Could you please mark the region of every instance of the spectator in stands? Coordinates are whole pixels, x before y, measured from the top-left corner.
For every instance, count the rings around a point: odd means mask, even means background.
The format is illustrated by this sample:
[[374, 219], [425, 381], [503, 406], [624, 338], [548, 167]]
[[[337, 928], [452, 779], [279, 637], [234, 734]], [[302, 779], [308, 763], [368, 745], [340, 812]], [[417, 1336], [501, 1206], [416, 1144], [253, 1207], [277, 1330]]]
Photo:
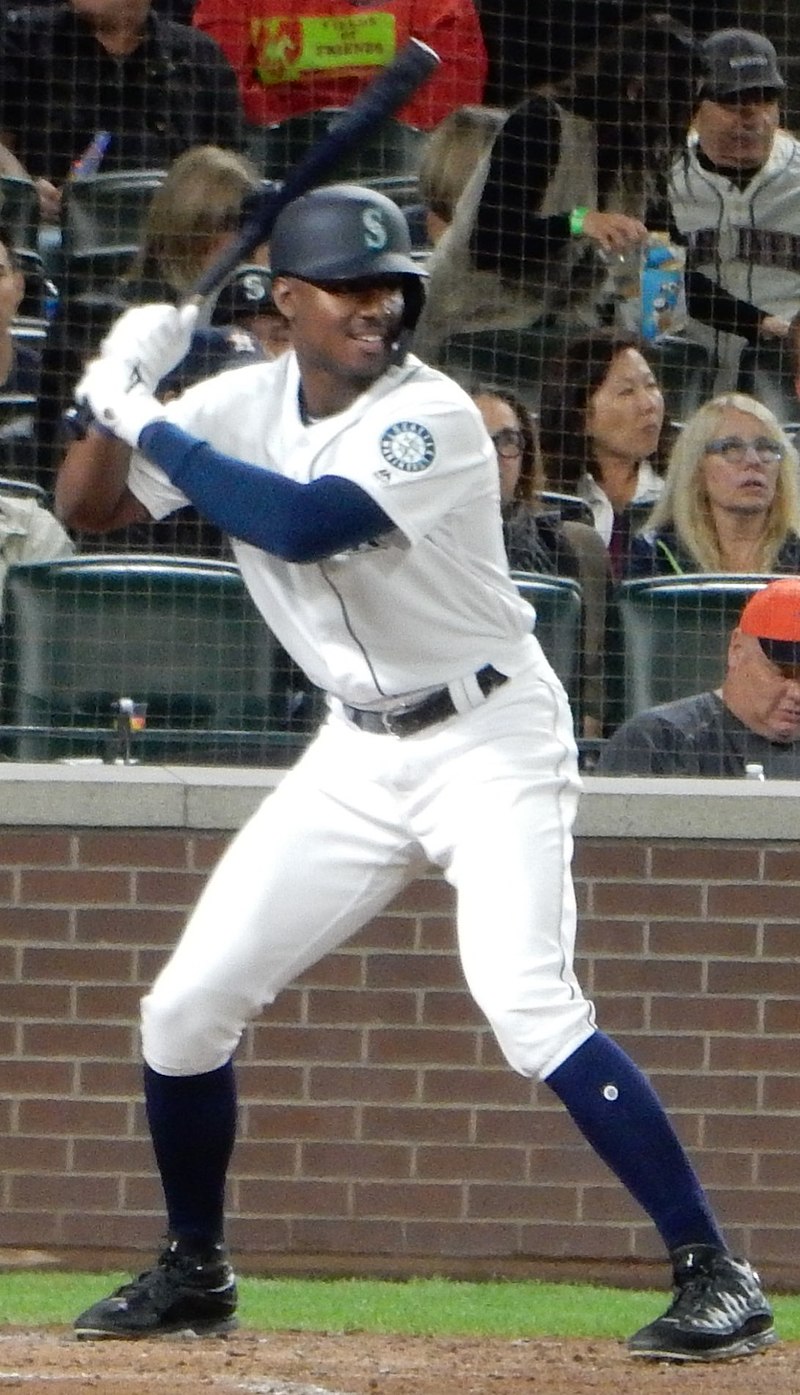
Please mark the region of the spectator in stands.
[[603, 651], [610, 572], [608, 554], [595, 528], [584, 522], [561, 519], [557, 510], [549, 509], [541, 497], [545, 484], [543, 465], [535, 421], [521, 399], [505, 386], [479, 382], [468, 389], [481, 413], [497, 454], [504, 539], [510, 570], [571, 577], [580, 583], [584, 607], [584, 631], [581, 661], [581, 735], [599, 737], [603, 727]]
[[672, 449], [663, 489], [641, 534], [632, 538], [628, 560], [629, 576], [702, 572], [800, 572], [800, 502], [798, 496], [798, 454], [772, 412], [751, 396], [733, 393], [718, 396], [698, 409], [683, 426]]
[[482, 101], [487, 69], [487, 56], [474, 0], [375, 0], [367, 5], [346, 0], [211, 0], [198, 0], [192, 22], [218, 42], [238, 75], [246, 117], [254, 126], [278, 123], [293, 115], [329, 107], [346, 107], [377, 71], [388, 63], [411, 36], [429, 44], [441, 58], [441, 67], [395, 115], [402, 121], [425, 130], [434, 127], [453, 107]]
[[[622, 24], [634, 21], [651, 11], [647, 0], [572, 0], [537, 0], [533, 3], [522, 3], [518, 0], [478, 0], [482, 28], [489, 56], [489, 72], [484, 100], [503, 106], [515, 106], [531, 92], [545, 85], [562, 82], [574, 72], [584, 54], [608, 43]], [[699, 35], [727, 24], [736, 24], [741, 17], [742, 1], [727, 3], [715, 0], [669, 0], [669, 13]]]
[[[213, 146], [199, 146], [180, 155], [171, 166], [164, 181], [153, 196], [138, 253], [124, 288], [128, 302], [178, 301], [188, 295], [198, 278], [229, 244], [236, 235], [250, 200], [259, 193], [262, 184], [252, 164], [240, 154]], [[220, 316], [217, 323], [195, 330], [188, 354], [158, 385], [158, 396], [168, 401], [193, 384], [227, 369], [246, 366], [267, 356], [258, 337], [248, 326]], [[125, 530], [126, 545], [214, 556], [229, 555], [228, 543], [218, 528], [202, 519], [189, 505], [166, 520], [138, 525]], [[220, 311], [225, 311], [227, 287], [222, 287]], [[265, 247], [252, 254], [266, 258]], [[112, 546], [120, 538], [111, 534]]]
[[215, 42], [194, 28], [165, 20], [152, 11], [150, 0], [73, 0], [54, 7], [29, 6], [10, 12], [3, 25], [0, 49], [3, 77], [0, 99], [0, 130], [7, 149], [0, 151], [0, 173], [29, 174], [37, 184], [43, 218], [57, 223], [64, 182], [82, 171], [140, 168], [165, 169], [179, 153], [203, 142], [239, 149], [242, 143], [242, 116], [235, 74]]
[[453, 221], [431, 258], [431, 278], [425, 310], [414, 343], [422, 358], [433, 361], [445, 336], [459, 330], [528, 325], [555, 317], [574, 331], [598, 322], [597, 302], [609, 297], [609, 260], [646, 241], [645, 218], [676, 150], [685, 142], [693, 92], [695, 47], [687, 29], [664, 15], [650, 14], [646, 20], [620, 28], [611, 46], [595, 51], [588, 65], [546, 95], [532, 95], [510, 113], [459, 200]]
[[623, 573], [631, 534], [644, 506], [652, 504], [663, 490], [662, 431], [664, 420], [664, 398], [646, 355], [646, 347], [631, 336], [618, 335], [608, 329], [569, 341], [562, 359], [552, 364], [541, 390], [540, 429], [547, 478], [551, 487], [578, 495], [590, 504], [598, 531], [609, 550], [614, 575]]
[[726, 29], [713, 32], [702, 45], [708, 71], [701, 84], [688, 143], [673, 165], [668, 186], [672, 217], [681, 239], [687, 243], [687, 306], [692, 317], [688, 333], [713, 348], [720, 364], [718, 390], [734, 388], [742, 345], [785, 339], [790, 319], [800, 305], [800, 141], [780, 127], [780, 100], [786, 88], [773, 44], [764, 35], [745, 29]]
[[[236, 235], [248, 200], [262, 189], [256, 170], [240, 153], [205, 144], [179, 154], [151, 199], [138, 252], [128, 273], [114, 291], [91, 297], [89, 317], [82, 305], [76, 315], [69, 293], [65, 294], [47, 347], [39, 426], [42, 460], [42, 483], [47, 489], [63, 444], [61, 417], [71, 401], [74, 384], [111, 323], [128, 303], [147, 300], [176, 301], [189, 292], [199, 276]], [[257, 337], [245, 330], [235, 333], [232, 326], [197, 331], [188, 362], [181, 365], [163, 389], [175, 392], [206, 375], [264, 357]]]
[[271, 287], [271, 274], [265, 266], [246, 265], [239, 268], [223, 287], [218, 295], [212, 316], [212, 324], [235, 327], [246, 330], [258, 340], [266, 357], [272, 360], [289, 349], [291, 344], [289, 323], [275, 305]]
[[10, 566], [21, 563], [55, 560], [73, 555], [75, 551], [74, 542], [52, 513], [34, 495], [12, 492], [0, 482], [0, 614], [6, 577]]
[[604, 775], [743, 777], [749, 765], [768, 778], [800, 779], [800, 579], [786, 577], [769, 583], [748, 600], [729, 641], [726, 671], [720, 688], [684, 698], [643, 711], [621, 725], [602, 749], [596, 773]]
[[0, 392], [5, 395], [17, 393], [32, 396], [38, 392], [40, 372], [40, 356], [33, 350], [15, 341], [13, 330], [14, 322], [25, 294], [25, 279], [19, 260], [14, 251], [8, 231], [0, 224]]
[[490, 147], [507, 114], [496, 108], [474, 104], [459, 107], [448, 113], [429, 134], [422, 152], [418, 172], [418, 190], [424, 218], [426, 239], [431, 246], [435, 245], [452, 221], [457, 202], [480, 160]]
[[563, 574], [579, 579], [578, 561], [573, 548], [560, 527], [560, 518], [557, 513], [547, 512], [539, 498], [545, 486], [544, 471], [535, 423], [524, 403], [513, 391], [501, 385], [478, 383], [469, 392], [479, 409], [496, 451], [499, 475], [500, 498], [506, 552], [510, 569], [545, 574]]
[[[259, 194], [262, 184], [254, 167], [243, 155], [207, 144], [186, 151], [174, 161], [150, 203], [139, 250], [123, 288], [125, 301], [132, 302], [165, 301], [176, 302], [190, 293], [198, 278], [234, 240], [251, 199]], [[179, 392], [192, 383], [229, 367], [240, 366], [265, 357], [259, 339], [244, 326], [218, 318], [216, 324], [195, 332], [189, 354], [160, 387], [160, 394]], [[254, 259], [266, 260], [266, 247], [252, 253]]]

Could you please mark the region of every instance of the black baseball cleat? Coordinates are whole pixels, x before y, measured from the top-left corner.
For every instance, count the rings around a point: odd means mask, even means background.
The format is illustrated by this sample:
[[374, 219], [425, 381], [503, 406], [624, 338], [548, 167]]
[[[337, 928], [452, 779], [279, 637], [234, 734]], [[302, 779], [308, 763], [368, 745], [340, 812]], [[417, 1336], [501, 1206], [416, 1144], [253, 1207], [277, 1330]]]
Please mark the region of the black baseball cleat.
[[219, 1336], [235, 1330], [238, 1325], [235, 1315], [237, 1296], [235, 1277], [222, 1246], [218, 1245], [199, 1253], [173, 1238], [159, 1257], [155, 1266], [86, 1310], [74, 1322], [75, 1335], [81, 1339], [130, 1339], [180, 1335]]
[[674, 1277], [674, 1299], [666, 1313], [634, 1334], [626, 1344], [631, 1355], [654, 1360], [684, 1362], [713, 1362], [756, 1354], [777, 1340], [770, 1306], [761, 1290], [759, 1277], [750, 1264], [712, 1246], [682, 1246], [672, 1254]]

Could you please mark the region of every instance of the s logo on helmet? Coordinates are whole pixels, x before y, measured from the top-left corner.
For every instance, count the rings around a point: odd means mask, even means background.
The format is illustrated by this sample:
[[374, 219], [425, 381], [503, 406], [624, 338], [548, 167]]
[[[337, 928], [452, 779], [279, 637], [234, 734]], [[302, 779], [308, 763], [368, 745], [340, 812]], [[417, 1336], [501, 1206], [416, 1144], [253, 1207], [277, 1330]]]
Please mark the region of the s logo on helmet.
[[380, 210], [367, 208], [362, 211], [362, 222], [364, 230], [364, 239], [366, 247], [373, 252], [380, 252], [385, 248], [388, 242], [388, 232], [383, 220], [383, 216]]
[[409, 421], [402, 421], [394, 424], [386, 429], [380, 439], [380, 450], [387, 463], [397, 469], [405, 473], [418, 473], [428, 468], [433, 462], [436, 453], [434, 439], [428, 428], [420, 423]]

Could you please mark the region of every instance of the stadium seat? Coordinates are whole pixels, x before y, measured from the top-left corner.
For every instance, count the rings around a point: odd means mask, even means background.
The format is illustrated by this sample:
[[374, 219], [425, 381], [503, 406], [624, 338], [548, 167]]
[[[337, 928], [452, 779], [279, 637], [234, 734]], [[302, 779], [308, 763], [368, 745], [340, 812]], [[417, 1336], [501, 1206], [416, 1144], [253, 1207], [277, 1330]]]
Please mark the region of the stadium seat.
[[96, 554], [10, 567], [6, 583], [4, 624], [0, 640], [0, 689], [3, 722], [0, 733], [3, 752], [17, 759], [39, 760], [113, 753], [114, 703], [124, 696], [147, 705], [146, 728], [135, 739], [135, 756], [145, 761], [284, 765], [307, 742], [321, 715], [320, 696], [297, 673], [253, 606], [235, 564], [166, 556]]
[[4, 475], [22, 478], [33, 478], [36, 474], [38, 449], [36, 434], [36, 421], [37, 399], [35, 395], [16, 393], [4, 394], [0, 391], [0, 470]]
[[562, 521], [579, 522], [594, 526], [594, 517], [591, 507], [587, 501], [575, 495], [549, 490], [539, 492], [538, 499], [547, 511], [557, 511]]
[[563, 350], [566, 341], [563, 329], [533, 326], [515, 329], [494, 329], [455, 333], [446, 339], [436, 353], [436, 366], [458, 378], [478, 378], [509, 387], [524, 401], [531, 411], [538, 412], [541, 386], [547, 364]]
[[49, 501], [46, 492], [42, 487], [30, 480], [0, 476], [0, 495], [9, 495], [20, 498], [34, 498], [41, 506], [49, 507]]
[[669, 577], [665, 576], [620, 582], [617, 595], [624, 660], [624, 717], [629, 717], [649, 707], [717, 687], [724, 673], [728, 639], [747, 598], [773, 578], [763, 574], [726, 574], [707, 573]]
[[800, 402], [796, 393], [790, 353], [788, 347], [778, 343], [744, 346], [740, 356], [737, 389], [754, 397], [775, 414], [779, 422], [792, 434], [800, 428]]
[[39, 207], [38, 192], [33, 181], [26, 178], [6, 175], [0, 177], [0, 221], [8, 231], [14, 250], [25, 259], [25, 255], [38, 257]]
[[[403, 203], [415, 198], [417, 168], [425, 133], [393, 117], [376, 126], [372, 135], [343, 157], [325, 182], [355, 181], [381, 187], [375, 180], [394, 179], [398, 190], [403, 192]], [[248, 127], [245, 142], [246, 151], [264, 178], [272, 180], [281, 180], [302, 155], [332, 128], [346, 109], [323, 108], [291, 117], [274, 125]], [[388, 185], [384, 189], [391, 197], [395, 196]]]
[[581, 589], [578, 583], [571, 578], [535, 574], [516, 571], [511, 574], [520, 594], [536, 611], [535, 633], [548, 659], [564, 686], [575, 713], [579, 713], [580, 706], [583, 606]]
[[665, 400], [666, 419], [681, 424], [713, 394], [715, 370], [713, 358], [705, 346], [681, 336], [665, 336], [648, 344], [648, 352]]
[[164, 172], [157, 170], [133, 170], [121, 172], [102, 173], [70, 181], [65, 185], [62, 218], [62, 272], [64, 295], [72, 295], [89, 288], [96, 292], [111, 285], [127, 271], [139, 245], [143, 226], [153, 194], [164, 179]]
[[[458, 376], [464, 372], [513, 387], [533, 412], [538, 411], [541, 385], [552, 362], [563, 352], [567, 339], [562, 327], [533, 325], [525, 328], [484, 330], [457, 333], [446, 339], [436, 355], [436, 365]], [[667, 419], [682, 422], [711, 395], [714, 375], [713, 360], [704, 346], [678, 336], [666, 336], [648, 346], [655, 372], [664, 393]]]

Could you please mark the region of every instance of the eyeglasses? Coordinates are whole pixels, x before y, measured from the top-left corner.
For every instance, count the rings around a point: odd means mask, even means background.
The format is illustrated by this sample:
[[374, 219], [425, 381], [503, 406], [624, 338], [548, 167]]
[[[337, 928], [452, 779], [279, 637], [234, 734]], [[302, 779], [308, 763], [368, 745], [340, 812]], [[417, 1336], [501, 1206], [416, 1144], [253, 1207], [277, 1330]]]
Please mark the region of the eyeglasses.
[[707, 455], [713, 454], [721, 456], [727, 463], [743, 464], [750, 450], [754, 452], [761, 463], [767, 464], [776, 463], [782, 459], [783, 451], [781, 443], [766, 437], [758, 437], [748, 442], [739, 436], [729, 436], [708, 441], [703, 452]]
[[505, 458], [509, 458], [521, 454], [524, 446], [524, 439], [522, 431], [512, 428], [503, 428], [490, 436], [498, 455]]

